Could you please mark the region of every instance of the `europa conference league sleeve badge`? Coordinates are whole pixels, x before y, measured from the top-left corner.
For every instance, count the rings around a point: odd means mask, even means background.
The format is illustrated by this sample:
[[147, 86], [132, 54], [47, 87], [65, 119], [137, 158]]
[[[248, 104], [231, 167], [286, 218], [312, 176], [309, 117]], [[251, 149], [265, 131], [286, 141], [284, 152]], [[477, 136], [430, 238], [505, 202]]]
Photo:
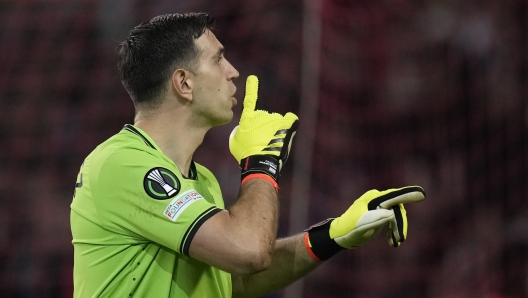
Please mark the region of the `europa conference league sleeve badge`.
[[162, 200], [171, 198], [175, 196], [179, 193], [181, 186], [180, 182], [175, 174], [169, 170], [165, 168], [160, 167], [156, 167], [148, 171], [145, 176], [143, 182], [144, 188], [146, 193], [151, 197], [158, 200]]

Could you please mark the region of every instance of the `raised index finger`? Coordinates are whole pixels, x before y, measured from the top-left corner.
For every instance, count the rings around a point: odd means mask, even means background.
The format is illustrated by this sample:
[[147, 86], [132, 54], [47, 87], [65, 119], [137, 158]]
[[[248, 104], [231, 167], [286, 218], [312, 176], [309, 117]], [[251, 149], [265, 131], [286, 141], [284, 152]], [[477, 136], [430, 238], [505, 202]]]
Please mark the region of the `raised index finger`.
[[246, 81], [246, 85], [245, 96], [243, 104], [243, 109], [242, 113], [253, 111], [255, 111], [258, 94], [258, 86], [259, 82], [257, 77], [254, 75], [249, 75]]

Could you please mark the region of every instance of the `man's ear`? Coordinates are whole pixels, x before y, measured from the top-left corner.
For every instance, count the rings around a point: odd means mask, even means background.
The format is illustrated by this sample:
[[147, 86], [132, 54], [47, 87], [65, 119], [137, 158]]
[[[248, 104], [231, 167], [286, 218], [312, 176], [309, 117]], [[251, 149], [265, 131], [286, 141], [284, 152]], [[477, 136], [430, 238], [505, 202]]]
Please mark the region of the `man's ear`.
[[193, 83], [193, 77], [192, 73], [183, 69], [178, 69], [173, 72], [171, 80], [173, 92], [174, 92], [182, 98], [188, 101], [192, 101]]

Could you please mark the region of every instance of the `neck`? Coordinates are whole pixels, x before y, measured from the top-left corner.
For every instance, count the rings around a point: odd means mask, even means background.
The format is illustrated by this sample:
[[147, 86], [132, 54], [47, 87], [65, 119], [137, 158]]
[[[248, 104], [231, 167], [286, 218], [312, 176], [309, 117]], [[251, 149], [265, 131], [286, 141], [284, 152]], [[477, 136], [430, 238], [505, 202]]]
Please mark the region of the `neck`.
[[183, 107], [174, 108], [162, 107], [153, 112], [138, 112], [134, 121], [134, 125], [147, 133], [166, 156], [172, 160], [184, 176], [188, 175], [194, 152], [202, 142], [208, 128], [196, 126], [191, 120], [192, 114]]

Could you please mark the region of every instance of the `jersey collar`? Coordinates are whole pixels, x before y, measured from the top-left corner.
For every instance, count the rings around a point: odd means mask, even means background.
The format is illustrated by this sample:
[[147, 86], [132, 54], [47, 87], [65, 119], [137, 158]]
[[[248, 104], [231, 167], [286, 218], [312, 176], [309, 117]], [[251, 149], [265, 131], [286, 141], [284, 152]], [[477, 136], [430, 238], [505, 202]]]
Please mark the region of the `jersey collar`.
[[[153, 149], [161, 152], [161, 151], [157, 146], [153, 140], [144, 132], [140, 129], [132, 125], [128, 124], [126, 124], [123, 129], [124, 130], [128, 131], [136, 135], [142, 139], [147, 146]], [[182, 174], [183, 178], [193, 180], [197, 180], [197, 171], [196, 166], [193, 160], [192, 159], [191, 163], [188, 177]]]
[[128, 124], [126, 124], [123, 129], [133, 133], [138, 136], [144, 141], [146, 145], [153, 149], [160, 151], [161, 151], [155, 144], [153, 140], [151, 140], [149, 136], [144, 132], [141, 129], [137, 128], [132, 125]]

